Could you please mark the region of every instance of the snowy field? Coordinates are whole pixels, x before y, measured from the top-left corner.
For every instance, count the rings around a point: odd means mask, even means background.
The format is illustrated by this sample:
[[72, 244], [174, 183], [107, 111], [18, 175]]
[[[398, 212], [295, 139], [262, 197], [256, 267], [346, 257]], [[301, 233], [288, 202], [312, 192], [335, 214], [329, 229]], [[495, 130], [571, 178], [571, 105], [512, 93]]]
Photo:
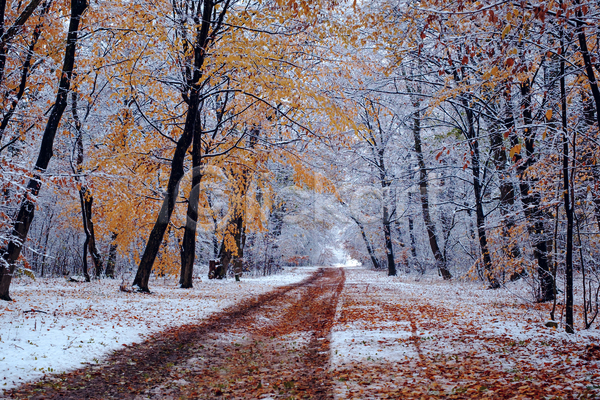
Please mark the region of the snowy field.
[[[445, 282], [436, 277], [415, 282], [415, 276], [387, 277], [384, 272], [367, 271], [360, 268], [346, 268], [346, 285], [341, 295], [331, 339], [332, 367], [336, 381], [334, 388], [336, 398], [408, 398], [458, 396], [462, 398], [504, 398], [519, 394], [529, 398], [539, 398], [545, 386], [567, 397], [588, 390], [600, 396], [600, 356], [593, 344], [600, 344], [599, 320], [588, 330], [581, 330], [580, 324], [575, 334], [566, 334], [562, 325], [557, 329], [545, 327], [551, 305], [528, 302], [523, 295], [527, 290], [527, 282], [520, 281], [498, 290], [486, 290], [482, 284], [455, 281]], [[581, 315], [575, 318], [581, 325]]]
[[143, 341], [145, 335], [172, 327], [196, 322], [252, 296], [260, 295], [277, 287], [298, 282], [310, 275], [316, 268], [285, 268], [281, 274], [257, 278], [243, 278], [240, 283], [233, 280], [194, 280], [194, 288], [190, 290], [177, 289], [177, 279], [161, 278], [150, 280], [151, 294], [126, 293], [119, 290], [120, 280], [105, 279], [88, 283], [69, 282], [64, 279], [36, 279], [22, 278], [14, 280], [11, 289], [12, 303], [0, 302], [0, 390], [17, 386], [24, 382], [38, 379], [49, 373], [58, 373], [80, 367], [83, 363], [95, 363], [111, 352], [129, 344]]

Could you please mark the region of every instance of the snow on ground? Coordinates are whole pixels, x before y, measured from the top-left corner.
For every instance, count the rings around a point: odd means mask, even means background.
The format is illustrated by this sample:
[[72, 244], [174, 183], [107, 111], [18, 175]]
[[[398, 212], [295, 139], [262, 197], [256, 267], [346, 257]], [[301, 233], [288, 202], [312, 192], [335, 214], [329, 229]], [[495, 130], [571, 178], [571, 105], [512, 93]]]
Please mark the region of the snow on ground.
[[[143, 341], [145, 335], [172, 327], [196, 322], [252, 296], [258, 296], [277, 287], [298, 282], [314, 272], [316, 268], [286, 268], [280, 274], [257, 278], [243, 278], [239, 283], [232, 280], [194, 280], [194, 289], [186, 290], [178, 289], [176, 278], [157, 278], [150, 281], [151, 295], [118, 291], [120, 281], [107, 279], [84, 283], [69, 282], [64, 279], [38, 279], [34, 281], [27, 278], [15, 279], [11, 287], [12, 303], [0, 302], [0, 390], [17, 386], [23, 382], [38, 379], [48, 373], [58, 373], [76, 368], [85, 363], [96, 363], [111, 352], [129, 344]], [[31, 312], [32, 309], [45, 312]]]
[[[532, 383], [513, 388], [510, 383], [525, 380], [549, 388], [554, 380], [565, 381], [567, 386], [555, 385], [554, 390], [567, 395], [587, 390], [600, 396], [600, 361], [597, 353], [586, 353], [590, 345], [600, 344], [600, 328], [598, 320], [590, 330], [582, 330], [580, 315], [576, 316], [577, 332], [571, 335], [564, 332], [564, 325], [555, 330], [545, 326], [551, 305], [534, 303], [527, 300], [527, 281], [520, 281], [500, 290], [488, 290], [480, 283], [453, 281], [445, 282], [437, 277], [423, 277], [417, 282], [414, 275], [386, 276], [385, 272], [370, 271], [360, 267], [346, 267], [346, 284], [341, 294], [331, 338], [331, 365], [336, 381], [334, 388], [336, 398], [405, 398], [425, 396], [456, 396], [473, 389], [475, 397], [503, 398], [509, 393], [532, 390]], [[556, 375], [543, 375], [554, 367]], [[560, 305], [556, 315], [561, 316]]]

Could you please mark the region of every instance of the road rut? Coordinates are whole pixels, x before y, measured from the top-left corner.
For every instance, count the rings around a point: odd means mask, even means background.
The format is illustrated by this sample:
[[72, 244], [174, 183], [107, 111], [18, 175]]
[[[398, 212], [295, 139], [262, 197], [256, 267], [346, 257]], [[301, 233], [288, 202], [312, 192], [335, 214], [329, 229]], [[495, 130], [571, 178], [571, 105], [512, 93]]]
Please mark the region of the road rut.
[[192, 399], [302, 398], [321, 399], [333, 398], [329, 368], [329, 340], [339, 296], [343, 288], [345, 278], [343, 269], [321, 268], [303, 282], [281, 288], [241, 303], [225, 311], [212, 316], [205, 323], [184, 326], [155, 335], [143, 343], [133, 345], [115, 353], [98, 365], [90, 365], [72, 372], [49, 377], [42, 381], [21, 386], [5, 394], [8, 399]]

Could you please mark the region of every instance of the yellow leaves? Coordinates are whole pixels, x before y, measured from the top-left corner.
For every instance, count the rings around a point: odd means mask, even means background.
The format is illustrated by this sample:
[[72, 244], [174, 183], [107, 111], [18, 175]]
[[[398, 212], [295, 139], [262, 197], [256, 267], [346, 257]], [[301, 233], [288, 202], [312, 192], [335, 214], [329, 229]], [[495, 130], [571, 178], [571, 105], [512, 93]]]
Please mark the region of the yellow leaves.
[[520, 154], [522, 145], [521, 144], [517, 144], [512, 148], [511, 149], [509, 153], [509, 156], [511, 159], [515, 157], [516, 154]]
[[553, 113], [552, 109], [550, 109], [546, 111], [545, 116], [548, 121], [550, 121], [552, 117]]
[[502, 34], [502, 39], [504, 39], [507, 34], [511, 31], [511, 24], [507, 24], [505, 28], [503, 29]]
[[483, 81], [490, 80], [490, 78], [498, 76], [499, 70], [497, 66], [494, 66], [492, 69], [486, 72], [482, 75], [482, 79], [485, 80]]

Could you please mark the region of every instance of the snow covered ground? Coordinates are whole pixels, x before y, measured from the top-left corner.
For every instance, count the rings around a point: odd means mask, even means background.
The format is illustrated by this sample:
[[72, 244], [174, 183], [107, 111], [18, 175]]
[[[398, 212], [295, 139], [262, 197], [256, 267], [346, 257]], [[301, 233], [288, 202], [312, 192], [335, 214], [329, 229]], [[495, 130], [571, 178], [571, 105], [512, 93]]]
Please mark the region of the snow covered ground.
[[252, 296], [260, 295], [277, 287], [298, 282], [314, 272], [315, 268], [285, 268], [281, 274], [257, 278], [242, 278], [241, 283], [233, 280], [194, 280], [194, 289], [188, 290], [177, 289], [177, 279], [169, 278], [152, 279], [150, 283], [151, 295], [119, 292], [120, 281], [107, 279], [85, 283], [68, 282], [64, 279], [38, 279], [34, 281], [28, 278], [15, 279], [11, 288], [12, 303], [0, 302], [0, 390], [17, 386], [24, 382], [37, 379], [48, 373], [58, 373], [76, 368], [85, 363], [97, 362], [112, 351], [130, 344], [143, 341], [145, 335], [176, 326], [196, 322]]
[[521, 281], [499, 290], [486, 290], [481, 283], [445, 282], [437, 277], [415, 281], [415, 276], [405, 275], [390, 278], [383, 272], [368, 271], [358, 267], [346, 268], [346, 283], [341, 295], [331, 339], [332, 369], [336, 379], [334, 389], [336, 398], [408, 398], [458, 396], [466, 398], [504, 398], [519, 394], [535, 399], [546, 389], [567, 397], [585, 390], [600, 397], [600, 361], [594, 344], [600, 344], [600, 320], [589, 330], [581, 330], [581, 316], [575, 317], [579, 324], [576, 334], [565, 334], [563, 325], [556, 329], [545, 327], [551, 305], [533, 303], [526, 300], [527, 282]]
[[[384, 273], [366, 270], [358, 266], [339, 266], [345, 270], [346, 282], [340, 297], [331, 337], [331, 367], [336, 398], [497, 398], [541, 398], [557, 396], [573, 398], [583, 394], [591, 398], [600, 398], [600, 342], [600, 320], [589, 330], [581, 330], [581, 316], [577, 315], [577, 332], [572, 335], [566, 334], [562, 326], [556, 329], [545, 327], [550, 305], [527, 301], [528, 282], [520, 281], [498, 290], [487, 290], [479, 283], [445, 282], [437, 277], [420, 277], [418, 283], [412, 275], [389, 277]], [[279, 275], [261, 278], [243, 278], [242, 282], [197, 280], [192, 290], [179, 290], [175, 279], [156, 279], [151, 282], [152, 295], [119, 292], [119, 281], [103, 280], [90, 283], [74, 283], [60, 279], [16, 280], [11, 289], [15, 302], [0, 304], [0, 388], [10, 388], [45, 375], [78, 368], [81, 364], [98, 362], [111, 352], [129, 344], [143, 341], [146, 335], [184, 324], [197, 322], [230, 306], [283, 285], [300, 282], [317, 268], [289, 268]]]

